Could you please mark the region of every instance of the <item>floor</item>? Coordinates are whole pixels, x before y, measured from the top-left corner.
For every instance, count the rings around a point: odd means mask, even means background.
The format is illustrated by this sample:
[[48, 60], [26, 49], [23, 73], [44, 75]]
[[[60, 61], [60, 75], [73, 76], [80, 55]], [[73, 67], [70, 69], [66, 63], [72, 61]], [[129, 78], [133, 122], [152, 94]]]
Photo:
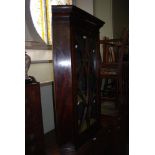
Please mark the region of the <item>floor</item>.
[[45, 145], [46, 155], [129, 155], [129, 140], [128, 135], [129, 137], [128, 128], [129, 128], [128, 123], [128, 117], [123, 117], [121, 120], [118, 116], [117, 118], [112, 116], [112, 117], [103, 116], [102, 119], [102, 128], [99, 132], [97, 137], [98, 137], [95, 143], [94, 143], [91, 141], [84, 145], [75, 153], [76, 152], [64, 153], [60, 153], [60, 150], [56, 142], [56, 139], [55, 132], [53, 131], [45, 135]]

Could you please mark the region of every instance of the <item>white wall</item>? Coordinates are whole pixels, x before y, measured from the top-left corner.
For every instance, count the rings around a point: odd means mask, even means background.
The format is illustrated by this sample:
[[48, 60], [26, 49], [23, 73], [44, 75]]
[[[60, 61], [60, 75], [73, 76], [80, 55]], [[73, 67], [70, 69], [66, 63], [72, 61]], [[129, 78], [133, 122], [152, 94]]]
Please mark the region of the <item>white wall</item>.
[[41, 101], [42, 109], [43, 119], [43, 123], [44, 133], [48, 133], [50, 131], [55, 128], [54, 120], [54, 116], [53, 101], [52, 83], [50, 82], [46, 84], [44, 83], [43, 85], [42, 83], [40, 88], [41, 94]]
[[25, 23], [25, 41], [33, 41], [34, 40], [30, 33], [26, 22]]
[[129, 28], [129, 0], [113, 0], [113, 24], [114, 38], [120, 38], [123, 30], [125, 28]]
[[93, 1], [94, 0], [75, 0], [75, 4], [73, 1], [73, 5], [74, 4], [78, 7], [93, 15], [94, 14]]
[[51, 63], [39, 63], [35, 64], [31, 64], [30, 68], [28, 72], [28, 75], [34, 76], [35, 78], [38, 82], [42, 82], [53, 81], [53, 66], [52, 68], [53, 64]]
[[104, 21], [105, 22], [104, 26], [100, 29], [100, 37], [101, 39], [105, 36], [112, 38], [113, 38], [113, 28], [112, 24], [113, 26], [112, 21], [112, 0], [94, 0], [94, 15], [98, 18]]
[[31, 60], [32, 62], [29, 69], [28, 74], [28, 75], [33, 76], [35, 77], [38, 82], [42, 82], [53, 81], [53, 64], [51, 63], [52, 59], [52, 50], [32, 50], [32, 49], [30, 50], [26, 49], [27, 54], [31, 57]]

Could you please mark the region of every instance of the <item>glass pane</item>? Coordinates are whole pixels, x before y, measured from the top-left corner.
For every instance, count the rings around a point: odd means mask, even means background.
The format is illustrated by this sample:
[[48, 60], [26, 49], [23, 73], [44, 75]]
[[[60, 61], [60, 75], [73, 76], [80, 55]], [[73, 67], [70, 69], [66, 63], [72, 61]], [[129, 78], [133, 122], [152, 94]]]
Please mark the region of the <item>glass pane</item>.
[[77, 57], [76, 62], [77, 69], [76, 67], [77, 81], [77, 103], [76, 105], [77, 109], [78, 127], [79, 133], [81, 133], [87, 130], [95, 123], [96, 123], [98, 109], [97, 108], [97, 101], [96, 92], [97, 90], [96, 85], [97, 81], [96, 74], [96, 45], [95, 38], [89, 36], [81, 35], [80, 33], [76, 35], [76, 53]]

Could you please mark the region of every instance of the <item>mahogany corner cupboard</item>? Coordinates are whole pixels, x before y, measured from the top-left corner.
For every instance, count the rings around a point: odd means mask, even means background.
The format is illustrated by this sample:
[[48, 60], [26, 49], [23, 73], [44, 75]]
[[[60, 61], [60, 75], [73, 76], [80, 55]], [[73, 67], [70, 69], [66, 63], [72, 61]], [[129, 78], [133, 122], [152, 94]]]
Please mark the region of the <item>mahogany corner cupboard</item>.
[[99, 66], [100, 62], [99, 41], [99, 29], [103, 26], [104, 22], [100, 20], [86, 12], [72, 5], [59, 5], [57, 6], [52, 6], [52, 25], [53, 49], [54, 71], [54, 81], [55, 115], [55, 119], [56, 131], [58, 142], [62, 147], [65, 146], [76, 149], [78, 148], [88, 140], [93, 138], [100, 125], [99, 120], [100, 110], [99, 91], [100, 93], [99, 78]]

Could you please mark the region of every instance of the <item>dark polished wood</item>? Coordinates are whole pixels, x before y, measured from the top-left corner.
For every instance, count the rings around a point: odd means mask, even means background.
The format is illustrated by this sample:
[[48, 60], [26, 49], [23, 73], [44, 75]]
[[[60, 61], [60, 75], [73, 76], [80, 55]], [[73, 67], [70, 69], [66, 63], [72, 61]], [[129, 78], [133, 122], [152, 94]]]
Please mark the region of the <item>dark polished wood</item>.
[[[100, 89], [99, 84], [99, 67], [100, 63], [99, 44], [99, 28], [105, 23], [100, 20], [84, 11], [74, 6], [70, 5], [63, 6], [52, 6], [52, 17], [53, 39], [54, 73], [55, 114], [55, 121], [58, 141], [63, 150], [69, 150], [73, 151], [86, 141], [94, 137], [95, 136], [95, 132], [99, 126], [100, 109], [99, 94]], [[91, 112], [91, 117], [88, 112], [88, 108], [91, 111], [94, 107], [94, 112], [95, 113]], [[84, 109], [83, 111], [80, 111], [80, 107]], [[86, 127], [86, 129], [82, 128]]]
[[44, 135], [43, 131], [42, 114], [41, 106], [40, 93], [40, 84], [37, 82], [32, 78], [31, 79], [24, 81], [26, 82], [25, 87], [25, 154], [28, 155], [43, 155], [44, 153]]
[[[125, 130], [123, 123], [121, 123], [119, 129], [117, 126], [113, 127], [111, 127], [111, 126], [113, 123], [111, 121], [113, 120], [108, 120], [109, 124], [105, 123], [104, 124], [105, 127], [100, 130], [96, 135], [96, 139], [87, 141], [85, 144], [81, 145], [81, 146], [76, 152], [74, 151], [68, 151], [62, 152], [62, 151], [59, 147], [56, 141], [56, 135], [54, 131], [51, 132], [45, 135], [45, 145], [46, 155], [129, 155], [129, 149], [128, 151], [129, 145], [128, 140], [126, 135]], [[105, 118], [105, 120], [106, 122], [108, 118]], [[111, 125], [110, 126], [110, 121], [111, 123]]]

